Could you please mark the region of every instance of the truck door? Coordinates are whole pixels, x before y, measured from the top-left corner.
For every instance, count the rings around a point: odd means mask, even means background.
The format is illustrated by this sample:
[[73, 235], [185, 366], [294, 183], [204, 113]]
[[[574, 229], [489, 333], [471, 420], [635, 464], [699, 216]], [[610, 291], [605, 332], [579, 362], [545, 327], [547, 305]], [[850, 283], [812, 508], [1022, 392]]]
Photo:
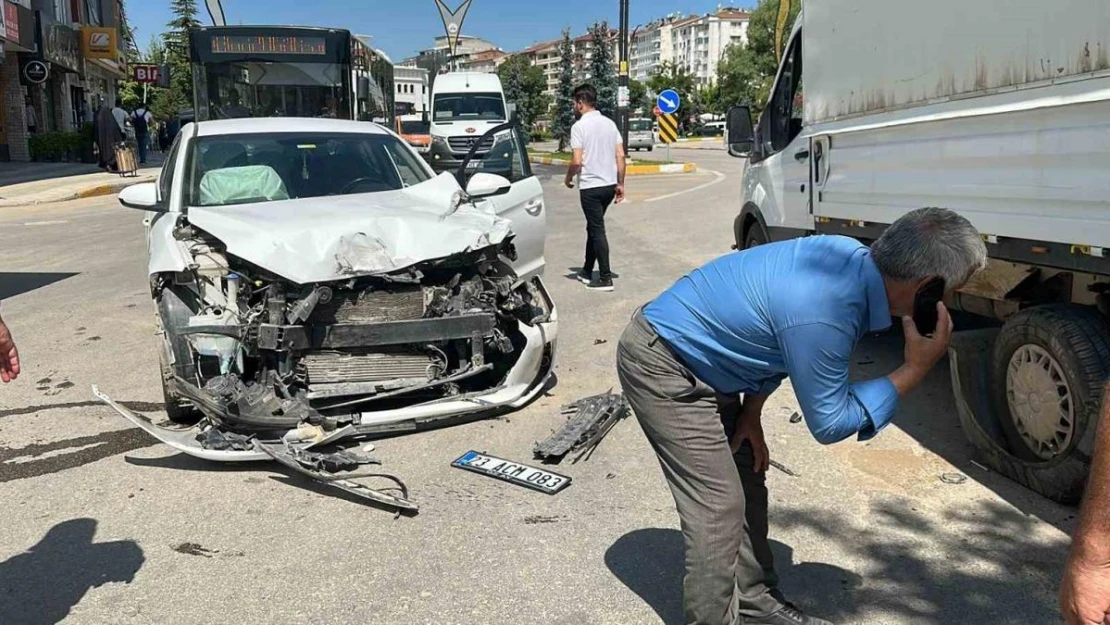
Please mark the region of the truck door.
[[812, 158], [810, 138], [803, 125], [802, 30], [797, 28], [784, 56], [768, 107], [761, 120], [760, 138], [765, 157], [769, 186], [778, 211], [763, 209], [768, 226], [811, 230], [813, 226], [810, 175]]

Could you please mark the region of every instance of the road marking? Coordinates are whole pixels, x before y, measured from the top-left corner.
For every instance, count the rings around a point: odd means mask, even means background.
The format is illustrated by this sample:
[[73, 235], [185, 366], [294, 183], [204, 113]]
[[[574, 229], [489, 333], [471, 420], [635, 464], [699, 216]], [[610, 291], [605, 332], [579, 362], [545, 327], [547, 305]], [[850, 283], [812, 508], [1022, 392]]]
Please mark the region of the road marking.
[[710, 173], [716, 176], [715, 179], [697, 186], [691, 188], [644, 200], [644, 202], [655, 202], [673, 198], [677, 196], [707, 188], [716, 184], [722, 181], [726, 178], [725, 174], [711, 170], [698, 170], [705, 173]]
[[51, 220], [47, 221], [26, 222], [21, 225], [28, 226], [38, 226], [51, 225], [64, 224], [69, 222], [65, 220]]

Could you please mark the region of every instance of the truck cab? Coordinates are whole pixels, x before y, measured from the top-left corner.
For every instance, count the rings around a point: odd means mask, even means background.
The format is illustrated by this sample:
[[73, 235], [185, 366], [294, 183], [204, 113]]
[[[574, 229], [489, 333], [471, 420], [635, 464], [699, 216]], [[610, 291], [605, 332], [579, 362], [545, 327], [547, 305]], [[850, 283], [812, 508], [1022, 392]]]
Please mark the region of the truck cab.
[[[470, 149], [487, 130], [508, 121], [510, 112], [499, 77], [495, 74], [468, 72], [447, 73], [437, 77], [433, 86], [431, 107], [432, 111], [430, 131], [431, 143], [426, 157], [433, 169], [439, 172], [457, 168]], [[491, 136], [487, 145], [479, 145], [474, 157], [478, 162], [487, 155], [493, 141]]]
[[942, 0], [927, 4], [892, 3], [881, 0], [807, 0], [791, 30], [780, 33], [784, 45], [769, 97], [754, 123], [750, 105], [739, 103], [729, 111], [726, 136], [729, 154], [746, 160], [734, 228], [736, 250], [801, 236], [839, 233], [870, 243], [906, 211], [928, 206], [948, 208], [968, 218], [986, 240], [989, 265], [945, 301], [951, 309], [985, 318], [987, 329], [955, 333], [950, 350], [950, 370], [961, 426], [983, 461], [993, 469], [1060, 503], [1079, 500], [1090, 461], [1100, 404], [1110, 372], [1110, 183], [1099, 155], [1110, 153], [1110, 62], [1083, 52], [1070, 61], [1074, 41], [1084, 50], [1110, 49], [1104, 0], [1076, 0], [1065, 14], [1039, 0], [984, 1]]

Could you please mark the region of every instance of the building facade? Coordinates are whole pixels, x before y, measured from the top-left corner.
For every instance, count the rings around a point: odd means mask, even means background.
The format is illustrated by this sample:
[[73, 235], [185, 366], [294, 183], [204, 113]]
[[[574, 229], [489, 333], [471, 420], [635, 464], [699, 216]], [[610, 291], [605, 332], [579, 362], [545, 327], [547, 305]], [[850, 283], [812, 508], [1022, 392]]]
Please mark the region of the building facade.
[[3, 60], [0, 69], [0, 92], [4, 95], [0, 118], [0, 160], [29, 161], [32, 157], [30, 143], [32, 134], [75, 131], [90, 121], [101, 100], [113, 105], [119, 80], [125, 77], [127, 72], [120, 0], [0, 0], [3, 5]]
[[670, 24], [671, 46], [671, 61], [695, 76], [696, 84], [706, 86], [716, 82], [717, 68], [729, 45], [747, 45], [747, 30], [750, 16], [747, 12], [729, 9], [712, 14], [677, 20]]
[[[553, 99], [558, 90], [561, 61], [559, 50], [562, 39], [556, 39], [537, 43], [517, 54], [526, 55], [532, 65], [540, 67], [543, 71], [546, 83], [545, 93]], [[591, 77], [590, 66], [594, 51], [593, 37], [589, 33], [572, 39], [572, 49], [575, 83], [587, 82]], [[619, 69], [619, 42], [618, 31], [611, 30], [606, 44], [609, 48], [611, 61], [615, 72]]]
[[429, 73], [426, 68], [401, 66], [394, 69], [394, 77], [397, 91], [395, 97], [398, 114], [423, 114], [429, 111], [430, 86], [429, 81]]

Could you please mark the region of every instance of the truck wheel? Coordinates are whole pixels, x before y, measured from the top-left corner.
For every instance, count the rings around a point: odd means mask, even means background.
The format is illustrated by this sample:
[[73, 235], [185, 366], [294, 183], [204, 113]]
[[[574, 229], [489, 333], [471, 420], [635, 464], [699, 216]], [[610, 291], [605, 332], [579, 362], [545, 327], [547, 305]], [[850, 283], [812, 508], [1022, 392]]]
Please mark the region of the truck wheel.
[[1089, 467], [1103, 387], [1110, 376], [1110, 332], [1105, 321], [1095, 309], [1072, 305], [1042, 305], [1025, 310], [1008, 320], [999, 334], [994, 347], [991, 371], [994, 393], [993, 404], [1011, 461], [1021, 467], [1019, 481], [1054, 500], [1070, 504], [1079, 500]]

